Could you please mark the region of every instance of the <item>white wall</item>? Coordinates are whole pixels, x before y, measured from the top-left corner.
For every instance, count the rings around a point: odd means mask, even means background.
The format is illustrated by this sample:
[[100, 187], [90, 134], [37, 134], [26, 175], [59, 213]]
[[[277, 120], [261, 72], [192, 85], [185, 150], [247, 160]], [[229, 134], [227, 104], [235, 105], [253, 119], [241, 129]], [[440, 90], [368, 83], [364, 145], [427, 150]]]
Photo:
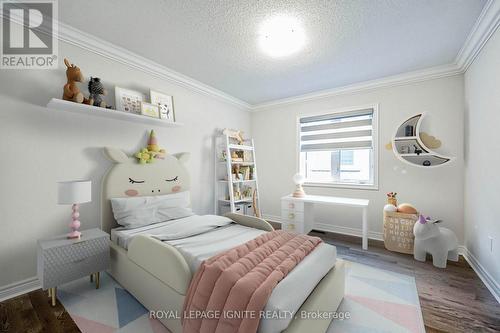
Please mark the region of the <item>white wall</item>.
[[[96, 117], [66, 113], [62, 111], [48, 111], [45, 106], [52, 97], [61, 97], [65, 78], [64, 69], [62, 64], [59, 70], [1, 70], [0, 78], [0, 287], [36, 275], [36, 239], [67, 232], [70, 216], [70, 207], [56, 205], [56, 181], [89, 178], [93, 180], [93, 202], [81, 206], [82, 229], [99, 226], [100, 180], [110, 163], [102, 156], [101, 146], [115, 146], [132, 153], [145, 144], [150, 126]], [[201, 213], [213, 212], [213, 161], [212, 138], [216, 128], [233, 127], [250, 132], [250, 117], [249, 113], [212, 97], [193, 92], [75, 47], [60, 43], [61, 64], [64, 55], [82, 68], [84, 75], [100, 77], [110, 90], [109, 100], [114, 106], [114, 95], [112, 86], [116, 85], [148, 93], [150, 88], [173, 95], [177, 120], [186, 124], [180, 128], [155, 128], [161, 146], [171, 153], [187, 151], [192, 154], [189, 166], [192, 177], [192, 195], [194, 211]], [[87, 92], [85, 85], [80, 85], [82, 91]]]
[[[478, 57], [465, 74], [465, 84], [466, 104], [465, 121], [466, 125], [465, 136], [466, 143], [465, 162], [465, 244], [470, 252], [496, 282], [497, 293], [500, 292], [500, 226], [498, 208], [500, 201], [500, 140], [498, 140], [500, 117], [500, 30], [497, 30], [482, 50]], [[488, 237], [492, 237], [494, 241], [492, 250], [490, 248], [490, 241]]]
[[[280, 197], [293, 191], [292, 177], [296, 171], [296, 119], [298, 115], [349, 107], [379, 103], [379, 190], [360, 190], [305, 187], [307, 193], [370, 199], [369, 218], [371, 231], [382, 232], [382, 210], [386, 200], [386, 192], [397, 191], [400, 202], [409, 202], [415, 205], [421, 212], [444, 220], [444, 225], [453, 229], [461, 242], [463, 238], [463, 120], [464, 108], [463, 75], [459, 75], [445, 78], [349, 94], [345, 94], [288, 105], [270, 107], [252, 114], [252, 132], [255, 140], [263, 214], [280, 216]], [[456, 157], [454, 161], [439, 168], [426, 169], [409, 166], [397, 160], [393, 153], [383, 147], [389, 142], [399, 124], [408, 117], [423, 111], [427, 113], [422, 129], [442, 140], [443, 146], [438, 152]], [[318, 210], [316, 221], [324, 224], [332, 223], [348, 228], [361, 229], [361, 216], [359, 211], [351, 209], [329, 209], [323, 208]], [[394, 170], [395, 166], [407, 169], [406, 175]]]

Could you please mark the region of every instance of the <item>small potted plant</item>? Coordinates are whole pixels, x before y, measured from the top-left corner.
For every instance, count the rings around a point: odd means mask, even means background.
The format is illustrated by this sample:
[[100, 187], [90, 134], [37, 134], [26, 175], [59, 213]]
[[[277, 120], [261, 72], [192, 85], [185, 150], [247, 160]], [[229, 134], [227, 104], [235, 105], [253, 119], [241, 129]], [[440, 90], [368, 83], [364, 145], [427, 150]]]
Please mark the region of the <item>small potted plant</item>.
[[397, 197], [397, 192], [389, 192], [388, 194], [387, 192], [388, 203], [393, 205], [396, 206], [397, 206], [397, 200], [396, 195]]

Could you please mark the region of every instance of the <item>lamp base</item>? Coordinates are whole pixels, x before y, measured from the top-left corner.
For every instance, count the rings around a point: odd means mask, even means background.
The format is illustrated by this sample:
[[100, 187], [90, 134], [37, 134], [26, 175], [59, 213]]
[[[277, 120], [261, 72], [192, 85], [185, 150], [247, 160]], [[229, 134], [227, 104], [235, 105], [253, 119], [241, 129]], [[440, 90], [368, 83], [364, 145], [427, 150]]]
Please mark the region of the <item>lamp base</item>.
[[67, 235], [67, 239], [80, 239], [81, 237], [81, 232], [74, 230], [76, 231], [73, 231]]
[[296, 197], [301, 198], [306, 196], [306, 194], [304, 190], [303, 189], [301, 184], [296, 184], [296, 188], [294, 192], [292, 194], [293, 197]]

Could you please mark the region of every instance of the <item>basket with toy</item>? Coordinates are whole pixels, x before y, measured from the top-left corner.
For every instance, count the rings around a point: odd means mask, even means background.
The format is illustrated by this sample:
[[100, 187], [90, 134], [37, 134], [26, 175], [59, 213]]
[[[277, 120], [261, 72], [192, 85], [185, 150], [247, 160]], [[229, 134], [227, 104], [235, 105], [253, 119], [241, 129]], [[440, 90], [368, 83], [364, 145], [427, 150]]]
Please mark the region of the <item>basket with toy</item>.
[[[414, 236], [413, 231], [414, 225], [418, 219], [418, 212], [412, 205], [404, 203], [397, 206], [388, 203], [384, 208], [384, 233], [383, 231], [384, 244], [387, 250], [409, 254], [413, 254], [414, 242]], [[395, 199], [395, 194], [393, 198]]]

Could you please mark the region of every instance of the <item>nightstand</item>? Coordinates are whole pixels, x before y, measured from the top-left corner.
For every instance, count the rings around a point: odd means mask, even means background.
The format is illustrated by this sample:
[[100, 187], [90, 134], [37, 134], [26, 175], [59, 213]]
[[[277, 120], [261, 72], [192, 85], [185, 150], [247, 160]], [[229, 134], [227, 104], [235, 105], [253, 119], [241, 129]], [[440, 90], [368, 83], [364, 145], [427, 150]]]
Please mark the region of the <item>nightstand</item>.
[[109, 235], [101, 230], [96, 228], [83, 231], [80, 239], [68, 239], [66, 234], [49, 239], [38, 240], [38, 255], [37, 274], [43, 290], [48, 289], [49, 297], [51, 297], [52, 306], [56, 305], [56, 290], [57, 286], [85, 276], [90, 275], [90, 281], [95, 280], [96, 288], [99, 288], [100, 276], [100, 272], [109, 268]]

